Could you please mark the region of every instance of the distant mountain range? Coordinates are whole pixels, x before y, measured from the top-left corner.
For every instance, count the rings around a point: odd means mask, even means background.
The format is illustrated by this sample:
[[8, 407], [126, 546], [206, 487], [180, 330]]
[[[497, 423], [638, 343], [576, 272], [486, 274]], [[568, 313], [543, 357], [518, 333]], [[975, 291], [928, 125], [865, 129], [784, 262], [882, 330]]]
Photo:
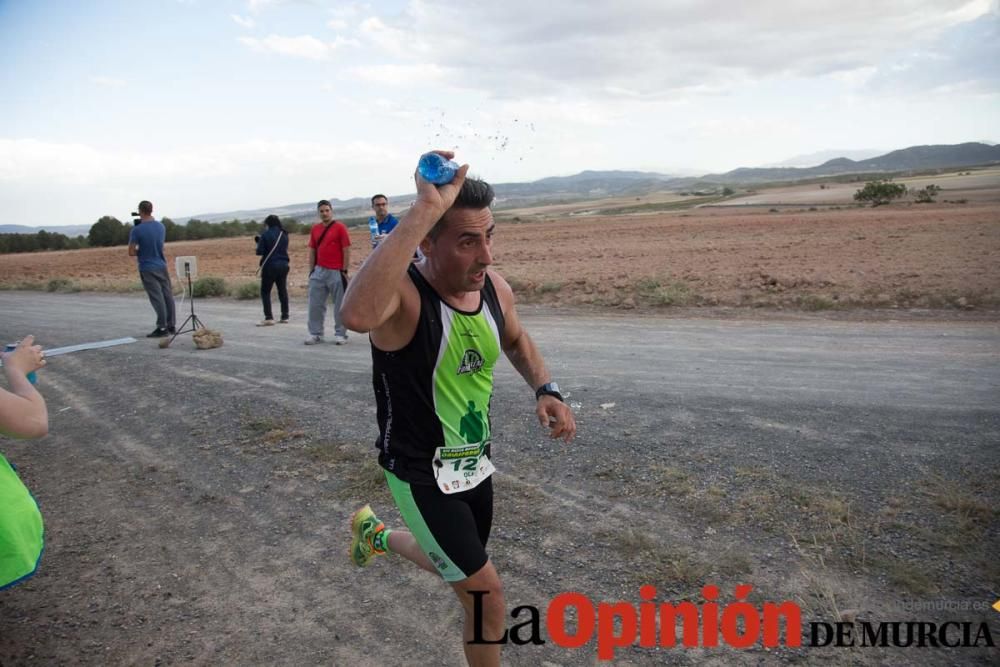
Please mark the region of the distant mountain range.
[[[545, 178], [531, 182], [493, 184], [500, 208], [567, 199], [591, 199], [612, 196], [636, 196], [656, 191], [673, 190], [677, 191], [715, 185], [757, 185], [770, 182], [783, 182], [850, 174], [869, 174], [909, 172], [1000, 164], [1000, 146], [982, 142], [969, 142], [960, 144], [915, 146], [860, 160], [851, 159], [842, 155], [811, 167], [778, 166], [774, 167], [740, 168], [720, 174], [710, 174], [700, 177], [678, 177], [652, 172], [628, 171], [586, 171], [570, 176]], [[301, 219], [312, 219], [315, 215], [315, 202], [273, 207], [201, 214], [173, 219], [182, 224], [193, 218], [213, 222], [236, 219], [245, 220], [261, 220], [269, 214]], [[335, 214], [341, 219], [362, 217], [371, 214], [369, 197], [358, 197], [346, 200], [331, 199]], [[88, 233], [90, 225], [43, 227], [48, 231], [74, 236]], [[0, 225], [0, 233], [34, 233], [43, 228], [17, 225]], [[412, 203], [415, 193], [389, 196], [394, 209]], [[801, 156], [792, 160], [809, 158]]]
[[854, 160], [862, 160], [885, 154], [886, 149], [850, 149], [846, 150], [826, 150], [792, 157], [777, 163], [762, 165], [760, 167], [769, 168], [792, 167], [799, 168], [806, 168], [820, 165], [832, 159], [839, 158], [848, 158]]
[[[665, 184], [676, 177], [652, 172], [626, 171], [585, 171], [575, 175], [562, 177], [550, 177], [527, 183], [493, 183], [499, 205], [510, 206], [522, 202], [531, 202], [567, 198], [583, 199], [606, 196], [610, 193], [625, 195], [646, 193], [652, 191], [665, 189]], [[271, 213], [284, 217], [303, 219], [315, 219], [315, 201], [263, 209], [245, 210], [202, 214], [174, 219], [177, 223], [183, 223], [192, 218], [213, 222], [220, 222], [236, 218], [241, 220], [260, 219]], [[331, 198], [330, 202], [338, 219], [361, 217], [371, 215], [370, 198], [362, 197], [345, 200]], [[415, 193], [388, 196], [393, 209], [410, 206], [415, 197]]]
[[59, 233], [69, 237], [74, 237], [80, 235], [87, 235], [92, 225], [46, 226], [35, 227], [13, 224], [0, 225], [0, 234], [7, 233], [34, 234], [43, 229], [50, 232]]
[[[749, 184], [795, 180], [854, 173], [902, 172], [984, 165], [1000, 163], [1000, 146], [991, 146], [984, 143], [972, 142], [954, 145], [939, 145], [917, 146], [890, 152], [884, 155], [858, 161], [842, 157], [832, 159], [818, 166], [807, 168], [780, 167], [776, 168], [740, 168], [721, 174], [709, 174], [693, 181], [727, 184]], [[676, 180], [669, 185], [677, 185]]]

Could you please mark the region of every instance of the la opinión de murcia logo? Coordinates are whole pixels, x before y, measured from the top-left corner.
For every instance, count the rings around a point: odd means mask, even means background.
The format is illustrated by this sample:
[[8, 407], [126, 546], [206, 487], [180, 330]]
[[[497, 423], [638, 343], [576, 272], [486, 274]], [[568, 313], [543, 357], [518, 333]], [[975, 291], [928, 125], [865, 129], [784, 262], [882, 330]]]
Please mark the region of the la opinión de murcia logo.
[[[612, 660], [617, 649], [637, 644], [644, 648], [711, 648], [723, 646], [740, 649], [760, 645], [770, 648], [781, 646], [796, 648], [803, 645], [801, 608], [794, 601], [764, 602], [759, 608], [747, 601], [753, 585], [735, 586], [734, 601], [719, 605], [719, 587], [708, 584], [701, 589], [705, 602], [656, 602], [657, 591], [651, 584], [639, 588], [640, 602], [594, 602], [581, 593], [567, 592], [556, 595], [544, 610], [544, 626], [549, 640], [561, 648], [579, 649], [596, 638], [597, 658], [603, 661]], [[906, 621], [878, 622], [859, 621], [838, 623], [810, 622], [806, 647], [928, 647], [939, 648], [994, 647], [994, 642], [987, 623]], [[474, 599], [472, 644], [541, 645], [547, 643], [542, 634], [543, 619], [538, 608], [530, 604], [513, 607], [510, 615], [517, 623], [506, 629], [501, 638], [489, 639], [483, 636], [482, 607], [487, 591], [469, 591]]]

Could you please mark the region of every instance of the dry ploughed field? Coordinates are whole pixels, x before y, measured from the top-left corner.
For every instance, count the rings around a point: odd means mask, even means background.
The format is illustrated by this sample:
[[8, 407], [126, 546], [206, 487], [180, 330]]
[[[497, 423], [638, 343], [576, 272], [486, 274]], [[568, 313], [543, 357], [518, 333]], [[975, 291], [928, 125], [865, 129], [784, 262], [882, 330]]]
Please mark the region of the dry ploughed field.
[[[588, 215], [497, 212], [498, 228], [494, 243], [495, 267], [511, 282], [521, 302], [634, 309], [658, 309], [670, 306], [746, 306], [822, 310], [840, 308], [915, 308], [994, 309], [1000, 306], [1000, 202], [971, 200], [967, 203], [897, 204], [875, 208], [825, 208], [707, 207], [629, 215]], [[4, 256], [0, 262], [0, 287], [11, 289], [141, 290], [134, 262], [121, 247]], [[255, 282], [256, 257], [251, 237], [167, 243], [166, 252], [172, 267], [174, 256], [196, 255], [201, 276], [223, 277], [234, 294], [242, 284]], [[292, 236], [291, 294], [304, 295], [307, 255], [306, 236]], [[366, 228], [352, 228], [352, 269], [356, 269], [369, 253]]]

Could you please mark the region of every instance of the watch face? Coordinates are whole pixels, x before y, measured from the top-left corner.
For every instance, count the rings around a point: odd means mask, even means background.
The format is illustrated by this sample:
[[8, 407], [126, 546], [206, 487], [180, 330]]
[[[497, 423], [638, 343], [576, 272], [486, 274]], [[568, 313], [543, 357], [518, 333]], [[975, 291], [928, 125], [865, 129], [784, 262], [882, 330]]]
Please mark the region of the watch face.
[[546, 388], [552, 391], [561, 393], [558, 384], [555, 382], [551, 382], [546, 385]]

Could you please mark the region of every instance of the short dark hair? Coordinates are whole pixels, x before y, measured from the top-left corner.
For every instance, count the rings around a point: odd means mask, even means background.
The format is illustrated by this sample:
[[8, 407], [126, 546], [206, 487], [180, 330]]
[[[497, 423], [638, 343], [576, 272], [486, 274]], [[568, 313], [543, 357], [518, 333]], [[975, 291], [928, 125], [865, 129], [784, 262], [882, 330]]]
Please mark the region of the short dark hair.
[[371, 199], [371, 203], [374, 207], [375, 200], [379, 198], [385, 199], [387, 203], [388, 201], [388, 197], [387, 197], [383, 194], [375, 194]]
[[[455, 201], [449, 210], [456, 208], [473, 209], [478, 210], [492, 206], [495, 196], [492, 186], [485, 181], [475, 178], [466, 178]], [[431, 240], [435, 240], [442, 230], [444, 217], [443, 215], [428, 232], [428, 236]]]
[[148, 215], [152, 213], [153, 209], [153, 206], [151, 202], [147, 200], [144, 200], [139, 203], [138, 208], [139, 212], [144, 215]]
[[271, 214], [264, 219], [264, 222], [269, 228], [277, 226], [280, 230], [282, 227], [280, 219], [277, 215]]
[[317, 210], [324, 205], [332, 208], [332, 206], [328, 200], [322, 199], [324, 200], [320, 200], [317, 204]]

